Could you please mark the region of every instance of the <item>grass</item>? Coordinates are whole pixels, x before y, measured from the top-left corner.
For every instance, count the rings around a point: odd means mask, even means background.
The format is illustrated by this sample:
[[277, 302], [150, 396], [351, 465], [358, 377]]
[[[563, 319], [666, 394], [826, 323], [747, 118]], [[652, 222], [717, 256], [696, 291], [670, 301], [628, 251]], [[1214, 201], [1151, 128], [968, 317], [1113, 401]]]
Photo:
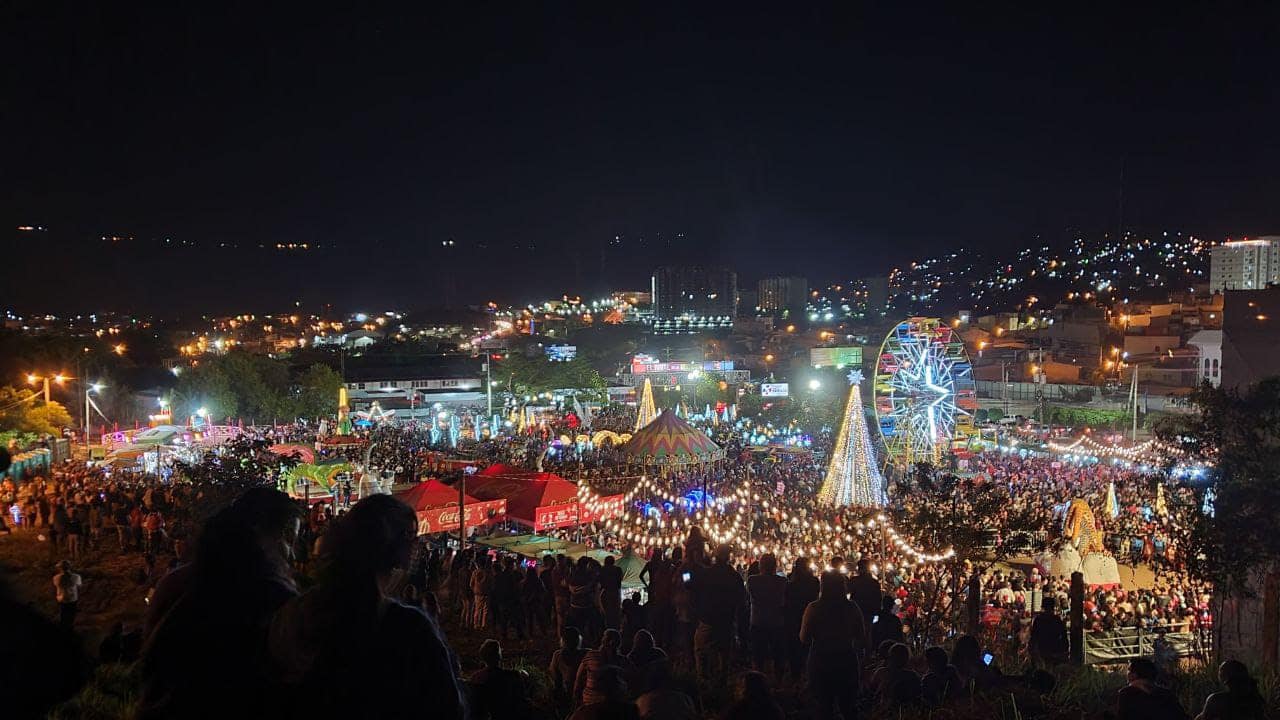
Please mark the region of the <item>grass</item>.
[[111, 664], [100, 666], [82, 690], [73, 698], [53, 710], [49, 715], [50, 720], [124, 720], [133, 716], [137, 698], [137, 690], [139, 683], [135, 667], [131, 665]]
[[[1045, 696], [1021, 686], [989, 697], [974, 699], [945, 708], [868, 712], [861, 717], [879, 720], [1100, 720], [1113, 705], [1114, 693], [1126, 683], [1123, 670], [1094, 667], [1075, 668], [1065, 667], [1056, 672], [1057, 686]], [[118, 555], [112, 536], [103, 549], [86, 552], [76, 566], [85, 582], [77, 628], [91, 651], [113, 622], [123, 622], [127, 629], [140, 624], [146, 612], [144, 585], [138, 581], [144, 565], [140, 554]], [[48, 543], [39, 541], [33, 531], [0, 536], [0, 567], [22, 599], [52, 619], [56, 614], [51, 580], [58, 557], [51, 556]], [[138, 684], [135, 667], [118, 665], [100, 666], [85, 687], [72, 699], [55, 709], [49, 717], [58, 720], [125, 720], [131, 716]], [[533, 640], [503, 642], [507, 665], [525, 673], [530, 695], [537, 707], [547, 710], [552, 706], [546, 667], [555, 639], [548, 637]], [[1168, 683], [1193, 717], [1208, 694], [1219, 689], [1215, 668], [1190, 662], [1175, 673]], [[451, 645], [460, 656], [464, 677], [479, 668], [478, 647], [493, 633], [468, 630], [446, 620], [446, 629]], [[790, 719], [811, 717], [802, 690], [786, 686], [777, 693]], [[726, 705], [733, 689], [731, 683], [703, 688], [703, 700], [713, 711]], [[1261, 679], [1261, 689], [1275, 718], [1280, 718], [1280, 678], [1273, 676]]]
[[[79, 560], [73, 563], [73, 570], [81, 575], [83, 581], [76, 627], [90, 650], [95, 650], [101, 638], [114, 622], [122, 622], [127, 629], [140, 626], [147, 610], [145, 596], [147, 589], [140, 579], [145, 570], [141, 553], [119, 555], [113, 534], [99, 549], [83, 551]], [[39, 531], [22, 530], [0, 537], [0, 571], [9, 581], [21, 602], [29, 605], [51, 619], [56, 619], [57, 611], [52, 582], [58, 560], [69, 559], [64, 552], [51, 552], [50, 542], [38, 540]]]

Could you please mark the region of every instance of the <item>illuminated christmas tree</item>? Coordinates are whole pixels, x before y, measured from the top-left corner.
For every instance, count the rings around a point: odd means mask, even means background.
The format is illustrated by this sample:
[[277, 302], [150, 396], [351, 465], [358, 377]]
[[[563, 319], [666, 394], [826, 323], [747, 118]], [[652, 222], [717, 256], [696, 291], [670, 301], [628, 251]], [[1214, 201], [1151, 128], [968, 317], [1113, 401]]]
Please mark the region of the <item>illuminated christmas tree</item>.
[[832, 458], [826, 477], [819, 494], [819, 502], [829, 505], [883, 506], [886, 501], [885, 482], [879, 470], [874, 454], [861, 400], [860, 385], [863, 378], [862, 372], [855, 369], [848, 376], [851, 387], [848, 398], [845, 417], [832, 450]]
[[653, 421], [658, 415], [654, 401], [652, 388], [650, 380], [646, 378], [643, 386], [642, 395], [639, 403], [637, 420], [634, 431], [638, 431]]

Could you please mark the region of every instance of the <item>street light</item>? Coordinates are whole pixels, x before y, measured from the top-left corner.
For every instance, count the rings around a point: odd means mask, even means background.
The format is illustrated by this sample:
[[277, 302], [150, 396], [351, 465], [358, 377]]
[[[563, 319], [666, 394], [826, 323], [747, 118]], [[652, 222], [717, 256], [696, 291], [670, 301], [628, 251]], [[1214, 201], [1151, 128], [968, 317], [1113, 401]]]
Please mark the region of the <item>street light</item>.
[[53, 376], [42, 376], [29, 373], [26, 377], [29, 384], [36, 384], [42, 381], [43, 385], [43, 399], [46, 405], [50, 402], [50, 380], [60, 385], [64, 384], [68, 377], [60, 373]]
[[90, 396], [91, 392], [100, 394], [106, 386], [98, 382], [93, 383], [93, 384], [86, 386], [84, 391], [85, 401], [83, 420], [84, 425], [83, 430], [86, 450], [88, 449], [90, 437], [89, 428], [89, 420], [91, 403]]

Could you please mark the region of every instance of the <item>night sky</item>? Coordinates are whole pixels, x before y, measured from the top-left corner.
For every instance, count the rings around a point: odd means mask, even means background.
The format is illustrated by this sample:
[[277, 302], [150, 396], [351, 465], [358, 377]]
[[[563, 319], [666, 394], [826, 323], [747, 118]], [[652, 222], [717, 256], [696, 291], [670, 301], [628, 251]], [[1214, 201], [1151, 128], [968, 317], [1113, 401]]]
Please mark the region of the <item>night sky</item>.
[[[1108, 9], [1093, 16], [1048, 15], [1028, 6], [956, 4], [950, 9], [891, 11], [874, 2], [811, 10], [773, 2], [766, 11], [696, 3], [489, 4], [464, 16], [423, 3], [415, 14], [378, 14], [357, 2], [341, 14], [320, 14], [320, 3], [285, 12], [262, 3], [129, 11], [80, 3], [6, 3], [3, 186], [4, 252], [17, 278], [39, 269], [63, 283], [4, 282], [0, 305], [32, 310], [265, 311], [294, 300], [349, 309], [532, 300], [544, 294], [645, 286], [653, 265], [699, 260], [733, 265], [746, 282], [771, 273], [802, 273], [819, 282], [886, 273], [891, 265], [963, 245], [1003, 250], [1076, 232], [1100, 234], [1118, 227], [1122, 172], [1124, 227], [1146, 231], [1181, 230], [1213, 238], [1280, 232], [1280, 20], [1276, 5], [1228, 12], [1229, 5]], [[267, 251], [278, 243], [319, 244], [319, 251]], [[16, 233], [19, 225], [45, 225], [45, 233]]]

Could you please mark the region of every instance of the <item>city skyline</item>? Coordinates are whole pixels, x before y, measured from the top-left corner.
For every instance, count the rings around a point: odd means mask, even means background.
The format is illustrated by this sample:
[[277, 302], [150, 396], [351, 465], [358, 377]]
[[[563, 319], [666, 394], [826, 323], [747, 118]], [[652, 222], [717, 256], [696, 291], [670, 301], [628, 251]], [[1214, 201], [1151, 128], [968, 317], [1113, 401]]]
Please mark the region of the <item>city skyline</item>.
[[[1267, 68], [1275, 67], [1274, 8], [1249, 17], [1167, 7], [1158, 17], [1124, 8], [1100, 18], [1008, 13], [994, 19], [925, 10], [839, 9], [777, 15], [707, 7], [631, 12], [619, 7], [580, 13], [535, 7], [476, 17], [457, 10], [392, 17], [295, 16], [267, 8], [247, 28], [227, 10], [170, 8], [151, 13], [76, 13], [40, 8], [16, 19], [15, 51], [37, 61], [10, 82], [24, 112], [5, 114], [16, 172], [0, 205], [7, 254], [20, 276], [65, 275], [61, 310], [127, 309], [239, 310], [245, 297], [258, 309], [287, 303], [396, 306], [460, 305], [617, 288], [644, 288], [654, 267], [692, 262], [732, 267], [746, 280], [797, 273], [818, 284], [877, 275], [963, 246], [994, 256], [1077, 236], [1175, 230], [1214, 240], [1275, 232], [1278, 150], [1261, 122], [1278, 108]], [[41, 294], [19, 282], [5, 298], [26, 308]]]

